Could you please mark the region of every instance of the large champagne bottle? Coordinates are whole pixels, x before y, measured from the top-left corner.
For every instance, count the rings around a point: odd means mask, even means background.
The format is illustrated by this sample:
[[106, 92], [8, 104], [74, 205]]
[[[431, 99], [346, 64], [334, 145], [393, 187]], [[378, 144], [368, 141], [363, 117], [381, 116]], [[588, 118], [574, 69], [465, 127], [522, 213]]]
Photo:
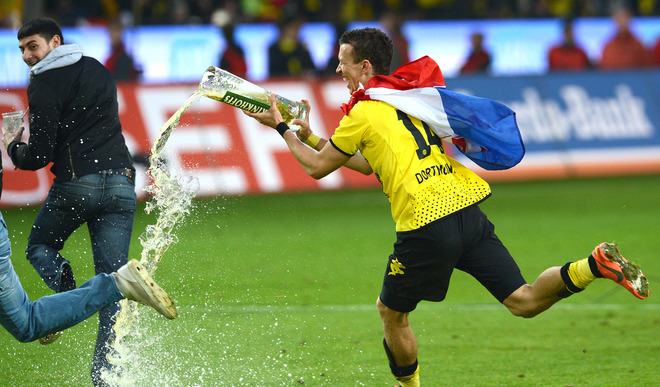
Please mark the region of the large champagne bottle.
[[[266, 90], [261, 87], [239, 77], [231, 73], [214, 66], [210, 66], [203, 75], [199, 88], [203, 95], [241, 109], [252, 112], [262, 112], [270, 109], [270, 96], [271, 92]], [[295, 125], [291, 122], [295, 119], [307, 120], [309, 109], [304, 103], [291, 101], [279, 95], [276, 95], [277, 107], [281, 114], [284, 120], [294, 132], [300, 129], [299, 125]]]

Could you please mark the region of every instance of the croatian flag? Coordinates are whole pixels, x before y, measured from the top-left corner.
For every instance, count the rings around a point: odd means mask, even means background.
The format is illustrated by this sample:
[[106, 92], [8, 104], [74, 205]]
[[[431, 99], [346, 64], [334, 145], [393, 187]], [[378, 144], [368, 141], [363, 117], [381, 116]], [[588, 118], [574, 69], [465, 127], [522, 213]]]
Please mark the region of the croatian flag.
[[397, 69], [392, 76], [377, 75], [371, 78], [364, 88], [354, 92], [349, 102], [341, 107], [347, 116], [352, 107], [360, 100], [377, 100], [385, 102], [409, 115], [427, 123], [439, 137], [454, 144], [463, 153], [478, 165], [487, 170], [503, 170], [513, 167], [522, 160], [525, 150], [513, 111], [504, 105], [488, 99], [465, 95], [447, 90], [439, 67], [430, 57], [424, 56]]

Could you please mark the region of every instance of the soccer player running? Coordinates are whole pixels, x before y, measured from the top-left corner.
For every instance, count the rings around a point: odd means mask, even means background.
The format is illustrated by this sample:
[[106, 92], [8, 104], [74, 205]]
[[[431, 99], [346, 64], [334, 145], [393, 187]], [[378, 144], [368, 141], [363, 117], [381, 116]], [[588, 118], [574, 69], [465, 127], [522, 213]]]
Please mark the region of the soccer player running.
[[[418, 346], [408, 316], [420, 301], [441, 301], [445, 298], [451, 274], [455, 268], [467, 272], [475, 278], [514, 315], [528, 318], [536, 316], [567, 296], [581, 291], [597, 278], [608, 278], [623, 286], [641, 300], [649, 296], [648, 283], [640, 269], [620, 255], [615, 244], [600, 243], [587, 258], [546, 269], [531, 285], [525, 281], [516, 263], [494, 232], [494, 227], [477, 205], [492, 194], [489, 185], [474, 173], [446, 155], [442, 143], [425, 122], [402, 112], [386, 102], [364, 98], [364, 90], [383, 80], [399, 81], [388, 75], [392, 52], [392, 42], [386, 34], [374, 27], [347, 31], [340, 37], [339, 64], [336, 71], [347, 82], [352, 99], [344, 108], [345, 115], [328, 142], [313, 134], [307, 121], [293, 121], [303, 127], [297, 134], [289, 130], [276, 106], [273, 93], [270, 110], [262, 113], [245, 113], [280, 133], [298, 162], [311, 177], [320, 179], [344, 165], [366, 174], [375, 172], [391, 205], [392, 215], [396, 223], [397, 240], [388, 261], [382, 288], [377, 304], [384, 330], [384, 346], [392, 373], [402, 386], [419, 386]], [[415, 61], [398, 69], [411, 68]], [[431, 170], [436, 173], [419, 174]]]

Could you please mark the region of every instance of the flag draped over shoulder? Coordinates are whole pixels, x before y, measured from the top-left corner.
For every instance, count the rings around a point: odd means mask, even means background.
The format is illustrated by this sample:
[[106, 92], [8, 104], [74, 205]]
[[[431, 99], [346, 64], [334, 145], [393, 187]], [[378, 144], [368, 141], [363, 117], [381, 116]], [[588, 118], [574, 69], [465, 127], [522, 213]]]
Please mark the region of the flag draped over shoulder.
[[371, 78], [364, 88], [354, 92], [349, 103], [342, 105], [342, 109], [347, 116], [352, 107], [360, 100], [377, 100], [385, 102], [409, 115], [427, 123], [439, 137], [454, 144], [463, 153], [478, 165], [487, 170], [501, 170], [511, 168], [520, 162], [524, 155], [525, 150], [513, 111], [504, 105], [488, 99], [465, 95], [447, 90], [439, 67], [430, 57], [426, 56], [402, 66], [390, 76], [377, 75]]

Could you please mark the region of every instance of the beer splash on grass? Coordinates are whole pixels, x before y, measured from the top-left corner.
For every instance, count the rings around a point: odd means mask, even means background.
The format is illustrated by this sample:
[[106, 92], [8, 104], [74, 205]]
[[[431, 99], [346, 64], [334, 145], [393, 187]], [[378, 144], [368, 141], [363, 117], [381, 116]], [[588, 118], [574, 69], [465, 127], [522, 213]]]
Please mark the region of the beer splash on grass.
[[[154, 274], [161, 259], [171, 244], [177, 242], [176, 227], [190, 212], [193, 198], [199, 190], [199, 182], [192, 176], [171, 176], [166, 161], [162, 156], [162, 152], [172, 132], [178, 125], [184, 112], [189, 108], [191, 104], [204, 94], [200, 89], [191, 94], [178, 111], [163, 125], [151, 150], [149, 173], [151, 183], [144, 189], [153, 196], [144, 209], [147, 214], [156, 211], [158, 215], [156, 223], [148, 226], [139, 238], [142, 248], [140, 263], [144, 265], [150, 275]], [[120, 301], [121, 310], [116, 316], [116, 322], [114, 326], [115, 338], [108, 358], [114, 369], [103, 371], [102, 379], [111, 386], [134, 386], [137, 378], [144, 375], [146, 370], [139, 355], [133, 349], [129, 336], [139, 341], [140, 346], [151, 345], [145, 341], [149, 335], [146, 328], [142, 330], [139, 325], [139, 309], [145, 307], [124, 299]], [[150, 342], [155, 340], [151, 334]], [[162, 375], [157, 376], [162, 380]]]
[[[145, 212], [159, 211], [156, 224], [147, 226], [145, 232], [139, 237], [143, 248], [140, 261], [152, 276], [161, 258], [171, 244], [176, 242], [177, 238], [174, 232], [178, 223], [189, 213], [193, 198], [199, 190], [199, 182], [190, 176], [175, 178], [171, 176], [166, 163], [161, 154], [172, 132], [178, 125], [184, 112], [200, 97], [207, 97], [237, 108], [253, 112], [266, 111], [270, 106], [270, 92], [254, 84], [216, 67], [211, 66], [207, 69], [197, 90], [193, 92], [179, 109], [162, 127], [151, 150], [149, 174], [153, 182], [145, 189], [154, 197], [146, 204]], [[150, 346], [161, 337], [153, 332], [153, 328], [140, 328], [138, 316], [139, 308], [133, 301], [121, 300], [121, 310], [117, 315], [114, 327], [115, 339], [108, 357], [114, 368], [110, 371], [104, 371], [101, 378], [111, 386], [131, 386], [142, 380], [154, 386], [157, 380], [168, 385], [167, 376], [153, 367], [154, 363], [140, 357], [139, 349]], [[277, 107], [292, 131], [298, 130], [298, 126], [293, 124], [294, 119], [307, 119], [309, 110], [306, 104], [289, 100], [276, 94]], [[145, 381], [145, 375], [148, 371], [156, 372], [158, 375], [146, 375], [151, 380]], [[163, 366], [169, 368], [172, 364]]]

